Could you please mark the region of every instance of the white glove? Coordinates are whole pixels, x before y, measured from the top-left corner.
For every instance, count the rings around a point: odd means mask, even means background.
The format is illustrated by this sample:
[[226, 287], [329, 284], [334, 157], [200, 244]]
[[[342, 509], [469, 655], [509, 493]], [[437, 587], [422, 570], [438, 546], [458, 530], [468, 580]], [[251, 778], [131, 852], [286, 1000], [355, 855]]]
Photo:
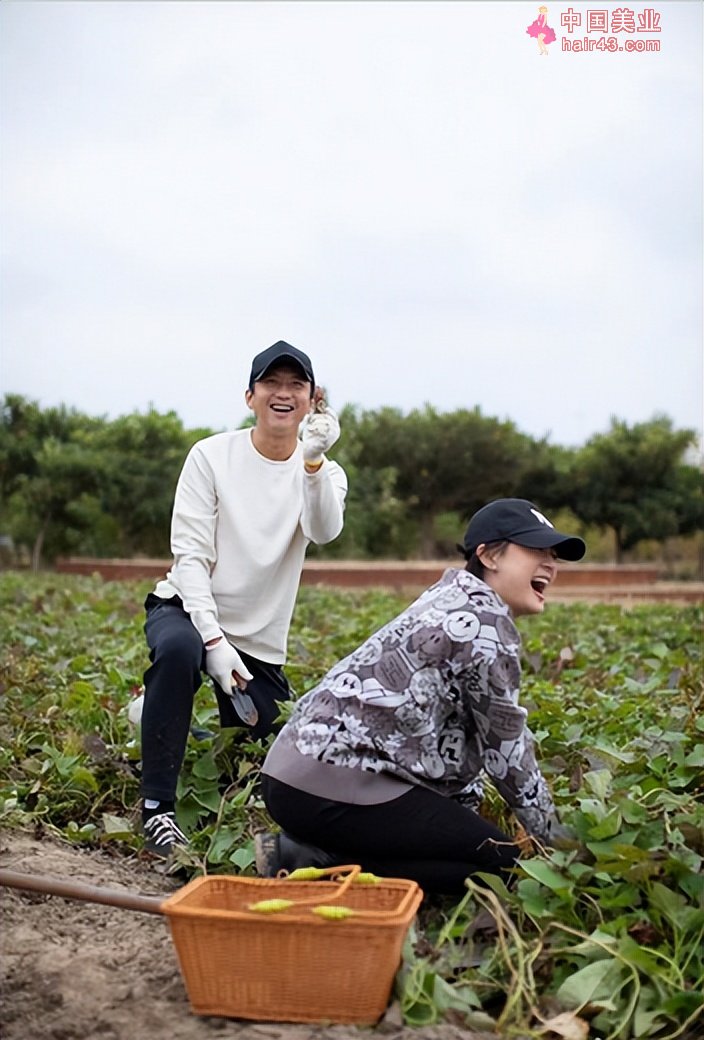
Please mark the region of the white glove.
[[206, 671], [218, 684], [224, 692], [231, 695], [234, 684], [241, 689], [246, 688], [247, 681], [254, 678], [233, 646], [224, 637], [212, 647], [206, 649]]
[[248, 681], [254, 678], [247, 668], [235, 648], [223, 637], [220, 641], [210, 648], [206, 648], [206, 671], [229, 696], [238, 715], [247, 725], [254, 726], [258, 720], [258, 712], [251, 697], [244, 692]]
[[336, 414], [331, 408], [326, 407], [324, 412], [317, 412], [309, 414], [303, 422], [301, 436], [304, 461], [311, 464], [320, 462], [324, 453], [333, 446], [340, 436], [340, 425]]
[[561, 823], [554, 814], [550, 819], [549, 824], [549, 836], [547, 842], [548, 845], [559, 850], [567, 850], [578, 847], [580, 843], [574, 830], [568, 826]]
[[134, 728], [140, 726], [143, 711], [144, 697], [144, 692], [135, 698], [133, 698], [128, 707], [128, 720]]

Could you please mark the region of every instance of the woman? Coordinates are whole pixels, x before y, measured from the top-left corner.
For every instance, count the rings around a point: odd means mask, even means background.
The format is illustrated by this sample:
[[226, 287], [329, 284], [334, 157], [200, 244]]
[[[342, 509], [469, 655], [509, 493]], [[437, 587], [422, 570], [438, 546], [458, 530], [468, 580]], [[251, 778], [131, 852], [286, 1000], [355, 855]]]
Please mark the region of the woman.
[[555, 32], [547, 23], [547, 7], [543, 5], [539, 7], [539, 13], [538, 18], [525, 30], [529, 35], [537, 40], [540, 55], [545, 55], [549, 54], [546, 45], [556, 41], [556, 36]]
[[519, 705], [520, 639], [513, 617], [543, 612], [545, 592], [557, 573], [557, 559], [580, 560], [586, 551], [582, 539], [559, 533], [533, 504], [523, 499], [498, 499], [473, 515], [464, 538], [465, 569], [450, 569], [416, 601], [337, 665], [299, 702], [271, 748], [263, 766], [262, 791], [268, 811], [284, 833], [256, 835], [257, 868], [264, 877], [305, 865], [323, 866], [353, 862], [377, 874], [415, 879], [426, 892], [462, 893], [466, 876], [476, 871], [503, 873], [514, 865], [520, 851], [511, 839], [472, 809], [481, 799], [481, 773], [486, 772], [529, 835], [548, 844], [559, 829], [550, 792], [535, 760], [532, 735], [526, 725], [526, 710]]

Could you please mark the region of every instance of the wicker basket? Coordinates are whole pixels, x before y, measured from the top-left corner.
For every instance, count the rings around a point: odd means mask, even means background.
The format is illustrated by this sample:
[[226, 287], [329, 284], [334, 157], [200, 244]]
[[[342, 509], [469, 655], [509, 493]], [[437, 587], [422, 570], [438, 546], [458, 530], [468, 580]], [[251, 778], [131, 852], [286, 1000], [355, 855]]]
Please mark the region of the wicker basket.
[[[380, 879], [375, 883], [360, 883], [358, 866], [343, 866], [326, 871], [322, 880], [268, 879], [216, 875], [193, 880], [163, 902], [191, 1006], [196, 1013], [265, 1021], [318, 1022], [374, 1024], [385, 1011], [399, 964], [403, 941], [424, 894], [415, 882], [401, 879]], [[251, 910], [250, 905], [271, 899], [285, 899], [294, 903], [282, 912], [264, 913]], [[343, 906], [354, 912], [343, 920], [319, 916], [314, 908], [322, 905]]]

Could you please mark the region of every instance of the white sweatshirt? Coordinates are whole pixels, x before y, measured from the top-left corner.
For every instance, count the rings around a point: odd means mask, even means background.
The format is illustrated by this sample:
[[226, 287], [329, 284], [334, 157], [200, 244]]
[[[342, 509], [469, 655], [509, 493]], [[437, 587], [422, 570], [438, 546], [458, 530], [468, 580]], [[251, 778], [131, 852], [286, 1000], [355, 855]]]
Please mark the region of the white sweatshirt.
[[342, 467], [327, 459], [315, 474], [305, 473], [300, 442], [289, 459], [277, 462], [263, 457], [252, 444], [250, 429], [217, 434], [197, 442], [187, 456], [176, 489], [171, 528], [171, 545], [174, 561], [170, 572], [156, 585], [155, 594], [165, 598], [178, 595], [204, 643], [225, 633], [236, 648], [268, 663], [281, 664], [285, 662], [287, 638], [308, 543], [327, 544], [342, 531], [347, 479]]

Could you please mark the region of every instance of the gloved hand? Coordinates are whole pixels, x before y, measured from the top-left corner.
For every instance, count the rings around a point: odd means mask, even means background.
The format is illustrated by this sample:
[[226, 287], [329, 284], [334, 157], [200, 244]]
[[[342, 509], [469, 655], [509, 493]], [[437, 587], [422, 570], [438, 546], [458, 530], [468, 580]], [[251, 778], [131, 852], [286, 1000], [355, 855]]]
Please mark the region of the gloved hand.
[[141, 693], [131, 701], [128, 708], [128, 719], [132, 726], [137, 727], [140, 725], [143, 711], [144, 697], [144, 693]]
[[330, 407], [325, 407], [324, 411], [309, 414], [303, 422], [301, 434], [304, 461], [310, 464], [314, 464], [320, 462], [324, 453], [332, 447], [340, 436], [340, 425], [336, 414]]
[[223, 637], [214, 645], [206, 649], [206, 671], [228, 695], [232, 692], [234, 684], [241, 689], [246, 689], [247, 681], [253, 678], [240, 656], [233, 646]]
[[258, 721], [258, 712], [251, 697], [244, 692], [248, 681], [254, 679], [235, 648], [223, 637], [215, 645], [206, 648], [206, 671], [230, 697], [237, 714], [245, 724], [252, 726]]
[[576, 834], [571, 828], [561, 823], [556, 813], [552, 813], [548, 816], [536, 807], [530, 807], [513, 810], [521, 825], [516, 840], [525, 854], [529, 854], [532, 847], [538, 848], [547, 847], [567, 851], [578, 848], [580, 844]]
[[568, 850], [579, 847], [580, 844], [575, 831], [571, 828], [561, 823], [556, 816], [550, 818], [549, 829], [549, 835], [547, 840], [547, 844], [552, 847], [559, 850]]

